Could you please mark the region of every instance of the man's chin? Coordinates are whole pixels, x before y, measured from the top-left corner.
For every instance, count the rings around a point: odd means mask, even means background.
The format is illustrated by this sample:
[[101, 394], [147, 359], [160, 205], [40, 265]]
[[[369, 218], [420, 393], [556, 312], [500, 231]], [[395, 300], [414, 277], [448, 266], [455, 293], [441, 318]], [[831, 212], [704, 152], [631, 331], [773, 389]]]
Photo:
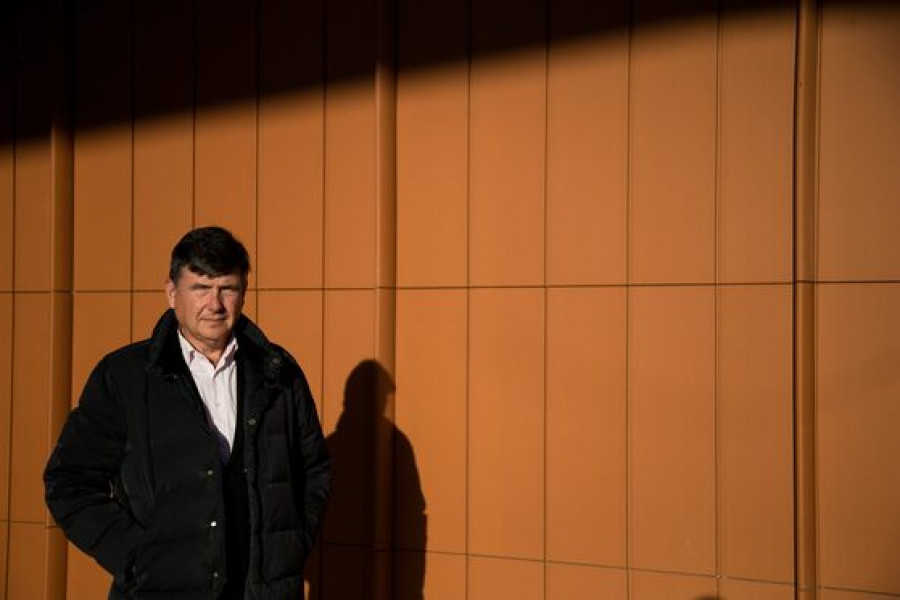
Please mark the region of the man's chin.
[[231, 330], [227, 323], [222, 322], [220, 323], [207, 323], [203, 330], [204, 335], [207, 339], [219, 341], [227, 341], [229, 336], [230, 338]]

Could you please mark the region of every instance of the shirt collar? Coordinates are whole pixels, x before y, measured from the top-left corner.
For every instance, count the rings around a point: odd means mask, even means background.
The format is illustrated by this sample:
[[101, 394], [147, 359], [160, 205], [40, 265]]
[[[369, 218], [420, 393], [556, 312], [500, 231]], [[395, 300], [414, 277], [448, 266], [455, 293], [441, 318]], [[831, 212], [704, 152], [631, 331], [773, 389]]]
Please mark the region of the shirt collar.
[[[202, 353], [195, 349], [187, 340], [178, 327], [177, 335], [183, 356], [186, 363], [190, 366], [193, 361], [197, 358], [201, 358], [209, 362]], [[237, 339], [233, 334], [222, 354], [218, 363], [213, 367], [216, 369], [227, 365], [234, 360], [235, 353], [238, 347]]]

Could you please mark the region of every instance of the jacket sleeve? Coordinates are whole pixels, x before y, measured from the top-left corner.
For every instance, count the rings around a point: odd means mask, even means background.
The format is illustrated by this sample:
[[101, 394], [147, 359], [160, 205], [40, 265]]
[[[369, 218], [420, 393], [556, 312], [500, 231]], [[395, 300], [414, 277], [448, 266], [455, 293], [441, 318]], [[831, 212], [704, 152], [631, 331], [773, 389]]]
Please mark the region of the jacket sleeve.
[[51, 513], [70, 541], [93, 558], [119, 581], [125, 581], [125, 572], [141, 539], [142, 528], [124, 507], [112, 495], [112, 482], [118, 472], [125, 448], [126, 424], [121, 398], [104, 359], [94, 370], [85, 386], [77, 408], [69, 415], [44, 472], [45, 499]]
[[295, 436], [300, 440], [300, 450], [302, 457], [300, 465], [305, 471], [305, 493], [304, 504], [305, 514], [304, 533], [307, 552], [311, 549], [322, 521], [331, 494], [331, 460], [318, 418], [314, 401], [305, 378], [301, 375], [295, 383], [295, 393], [300, 406], [298, 411]]

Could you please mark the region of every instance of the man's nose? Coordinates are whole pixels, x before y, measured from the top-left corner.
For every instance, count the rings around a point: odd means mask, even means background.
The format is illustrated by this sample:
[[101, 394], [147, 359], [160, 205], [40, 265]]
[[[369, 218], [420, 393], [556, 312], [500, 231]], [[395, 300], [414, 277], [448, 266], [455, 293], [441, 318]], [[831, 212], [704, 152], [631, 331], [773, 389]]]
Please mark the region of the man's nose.
[[223, 303], [221, 297], [221, 291], [214, 289], [210, 295], [209, 309], [217, 312], [221, 310], [223, 306]]

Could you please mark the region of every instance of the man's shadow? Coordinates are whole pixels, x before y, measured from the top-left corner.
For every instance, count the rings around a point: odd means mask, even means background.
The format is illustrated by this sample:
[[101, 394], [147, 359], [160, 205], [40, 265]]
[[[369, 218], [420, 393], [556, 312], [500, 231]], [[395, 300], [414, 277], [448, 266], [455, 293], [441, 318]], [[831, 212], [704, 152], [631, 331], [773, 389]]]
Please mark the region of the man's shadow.
[[345, 600], [393, 598], [400, 600], [421, 600], [423, 596], [427, 526], [424, 499], [412, 447], [407, 437], [385, 416], [392, 408], [392, 398], [395, 387], [391, 376], [377, 361], [367, 360], [358, 364], [349, 375], [345, 388], [343, 409], [335, 430], [326, 440], [333, 462], [332, 496], [325, 519], [319, 548], [307, 566], [310, 600]]

